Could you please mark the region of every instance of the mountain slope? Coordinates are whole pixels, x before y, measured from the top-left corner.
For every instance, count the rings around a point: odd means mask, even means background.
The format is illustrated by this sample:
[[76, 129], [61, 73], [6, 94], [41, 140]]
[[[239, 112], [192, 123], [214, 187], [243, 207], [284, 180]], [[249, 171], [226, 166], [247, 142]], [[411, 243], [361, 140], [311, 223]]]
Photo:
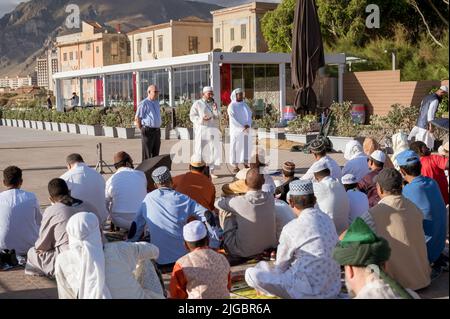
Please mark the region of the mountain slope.
[[68, 4], [77, 4], [80, 8], [82, 19], [94, 20], [114, 26], [120, 23], [123, 33], [138, 27], [161, 23], [173, 19], [178, 19], [188, 16], [196, 16], [204, 19], [211, 20], [210, 11], [222, 8], [210, 3], [176, 0], [99, 0], [95, 1], [87, 0], [32, 0], [28, 2], [19, 4], [14, 11], [3, 16], [0, 20], [0, 76], [20, 74], [27, 74], [34, 70], [35, 59], [44, 52], [51, 42], [55, 40], [56, 36], [66, 31], [64, 27], [65, 20], [68, 14], [64, 11]]

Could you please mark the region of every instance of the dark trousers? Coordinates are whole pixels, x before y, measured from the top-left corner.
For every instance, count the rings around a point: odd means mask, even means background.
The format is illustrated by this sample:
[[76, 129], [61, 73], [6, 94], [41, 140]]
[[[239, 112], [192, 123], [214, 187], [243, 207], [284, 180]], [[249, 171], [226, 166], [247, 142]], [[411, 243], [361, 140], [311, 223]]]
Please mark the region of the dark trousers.
[[159, 128], [152, 128], [143, 126], [141, 129], [142, 151], [142, 161], [159, 155], [161, 142], [161, 133]]

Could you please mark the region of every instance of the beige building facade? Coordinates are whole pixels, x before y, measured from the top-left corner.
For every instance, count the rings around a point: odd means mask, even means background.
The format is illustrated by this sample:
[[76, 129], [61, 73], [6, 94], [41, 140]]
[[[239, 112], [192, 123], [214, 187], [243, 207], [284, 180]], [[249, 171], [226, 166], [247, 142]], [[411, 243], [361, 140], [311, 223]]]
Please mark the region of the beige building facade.
[[59, 71], [71, 71], [99, 67], [116, 64], [128, 63], [130, 61], [129, 52], [128, 40], [126, 35], [107, 28], [95, 22], [88, 22], [82, 21], [81, 32], [57, 37], [57, 42], [59, 66]]
[[251, 2], [243, 5], [212, 11], [213, 21], [213, 46], [215, 51], [232, 52], [268, 52], [268, 47], [261, 32], [261, 20], [265, 13], [273, 10], [277, 7], [276, 3]]
[[165, 58], [192, 54], [203, 53], [212, 51], [212, 23], [195, 17], [190, 17], [179, 20], [171, 20], [166, 23], [151, 26], [138, 29], [128, 33], [131, 49], [131, 62], [135, 62]]
[[51, 91], [55, 90], [54, 89], [54, 85], [52, 75], [58, 72], [59, 61], [58, 60], [58, 53], [56, 48], [52, 48], [47, 50], [46, 54], [42, 57], [37, 59], [36, 64], [37, 81], [37, 85]]

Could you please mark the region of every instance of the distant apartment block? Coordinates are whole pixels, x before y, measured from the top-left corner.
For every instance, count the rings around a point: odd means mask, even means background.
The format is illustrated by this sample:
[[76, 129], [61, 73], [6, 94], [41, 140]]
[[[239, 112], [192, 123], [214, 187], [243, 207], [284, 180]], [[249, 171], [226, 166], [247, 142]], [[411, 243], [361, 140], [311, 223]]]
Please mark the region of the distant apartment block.
[[57, 44], [59, 65], [58, 70], [63, 72], [68, 71], [92, 68], [125, 63], [129, 62], [130, 58], [130, 53], [127, 36], [112, 28], [101, 25], [96, 22], [92, 22], [82, 21], [81, 32], [61, 36], [56, 39]]
[[37, 85], [51, 91], [55, 90], [54, 89], [54, 85], [52, 77], [54, 73], [58, 73], [58, 65], [59, 65], [57, 49], [53, 48], [49, 49], [43, 57], [37, 59], [36, 67], [37, 79]]
[[127, 34], [131, 45], [131, 62], [150, 60], [193, 54], [209, 52], [213, 49], [212, 23], [196, 17], [189, 17], [179, 20], [170, 20], [169, 22], [142, 28], [132, 31]]
[[213, 19], [213, 46], [215, 51], [232, 52], [267, 52], [268, 48], [267, 44], [262, 34], [260, 21], [266, 12], [276, 9], [278, 4], [274, 3], [251, 2], [243, 5], [221, 9], [211, 12]]
[[37, 85], [37, 79], [35, 74], [32, 75], [24, 76], [9, 77], [7, 76], [3, 78], [0, 78], [0, 87], [3, 88], [9, 88], [14, 90], [23, 87], [31, 87]]

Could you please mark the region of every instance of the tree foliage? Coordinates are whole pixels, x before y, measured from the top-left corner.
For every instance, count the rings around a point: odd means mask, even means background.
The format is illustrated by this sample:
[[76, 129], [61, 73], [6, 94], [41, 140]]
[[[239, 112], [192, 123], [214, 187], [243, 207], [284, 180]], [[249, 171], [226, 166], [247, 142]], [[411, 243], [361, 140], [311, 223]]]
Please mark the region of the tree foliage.
[[[376, 70], [385, 70], [391, 68], [391, 52], [395, 52], [397, 59], [397, 68], [402, 70], [402, 80], [440, 80], [448, 78], [448, 21], [444, 19], [448, 16], [448, 5], [440, 0], [415, 1], [411, 0], [316, 0], [324, 45], [326, 52], [333, 53], [343, 52], [366, 59], [367, 63], [354, 64], [351, 71]], [[267, 13], [262, 20], [262, 30], [271, 52], [291, 52], [291, 47], [295, 4], [296, 0], [283, 0], [276, 10]], [[365, 25], [365, 20], [368, 15], [365, 11], [366, 6], [373, 3], [378, 5], [380, 9], [380, 28], [368, 29]]]

